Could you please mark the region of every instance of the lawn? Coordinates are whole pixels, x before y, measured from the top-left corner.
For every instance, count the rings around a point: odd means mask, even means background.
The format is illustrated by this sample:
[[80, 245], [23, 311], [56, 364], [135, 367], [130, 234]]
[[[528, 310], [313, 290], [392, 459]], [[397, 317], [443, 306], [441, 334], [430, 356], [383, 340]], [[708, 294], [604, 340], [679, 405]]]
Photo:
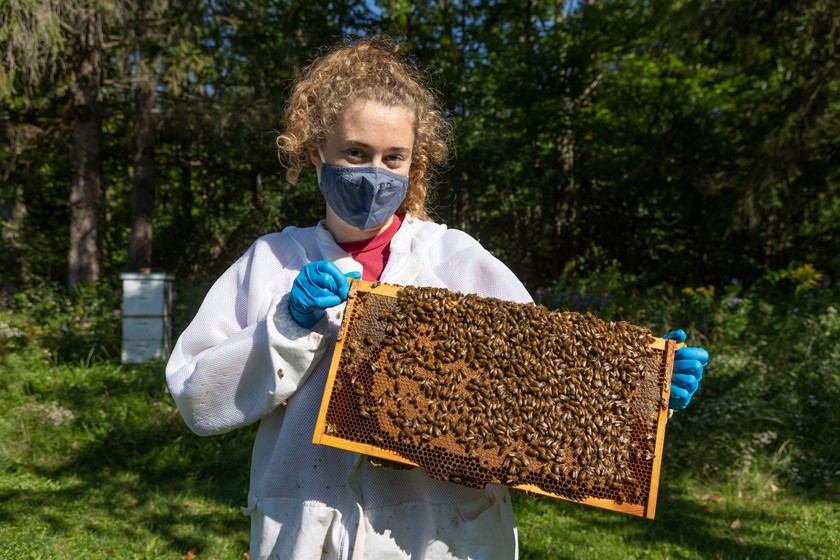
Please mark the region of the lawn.
[[[161, 363], [127, 367], [106, 361], [57, 365], [53, 359], [19, 352], [5, 358], [0, 384], [0, 428], [4, 439], [0, 455], [0, 559], [41, 558], [193, 558], [244, 559], [248, 544], [248, 520], [239, 511], [245, 500], [253, 427], [210, 438], [200, 438], [187, 431], [166, 391]], [[839, 557], [840, 509], [836, 496], [783, 485], [775, 475], [756, 468], [725, 476], [703, 475], [701, 469], [677, 467], [683, 459], [680, 423], [691, 417], [675, 416], [672, 437], [667, 439], [656, 520], [646, 520], [563, 501], [514, 493], [523, 559], [664, 558], [821, 559]]]

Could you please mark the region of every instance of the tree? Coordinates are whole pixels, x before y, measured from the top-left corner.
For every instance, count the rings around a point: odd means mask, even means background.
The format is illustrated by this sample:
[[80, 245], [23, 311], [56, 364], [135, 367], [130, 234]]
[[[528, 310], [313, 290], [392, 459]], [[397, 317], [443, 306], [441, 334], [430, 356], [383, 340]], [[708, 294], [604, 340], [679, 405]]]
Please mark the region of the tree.
[[119, 22], [126, 7], [119, 1], [78, 0], [37, 2], [32, 0], [19, 0], [7, 3], [3, 18], [5, 64], [0, 85], [0, 94], [7, 96], [17, 93], [25, 98], [39, 85], [40, 79], [61, 68], [67, 68], [69, 77], [70, 115], [73, 125], [73, 157], [72, 184], [69, 196], [70, 216], [67, 287], [72, 294], [81, 282], [98, 280], [100, 271], [100, 252], [102, 197], [102, 124], [103, 26]]
[[100, 269], [100, 217], [102, 197], [102, 99], [101, 95], [102, 69], [102, 18], [94, 7], [88, 5], [80, 8], [77, 17], [73, 48], [73, 59], [74, 75], [71, 84], [74, 130], [73, 181], [70, 197], [71, 217], [67, 288], [72, 295], [81, 283], [88, 281], [98, 282]]
[[475, 235], [533, 288], [553, 284], [566, 274], [596, 275], [599, 268], [642, 284], [750, 280], [794, 262], [809, 262], [832, 277], [840, 268], [835, 246], [840, 221], [837, 50], [837, 0], [780, 3], [767, 0], [684, 0], [553, 2], [412, 2], [389, 0], [377, 4], [227, 0], [215, 2], [11, 0], [4, 5], [0, 30], [0, 158], [3, 162], [1, 259], [4, 279], [64, 277], [71, 249], [68, 222], [88, 224], [72, 236], [77, 261], [87, 254], [87, 266], [73, 265], [78, 278], [91, 277], [98, 258], [100, 277], [113, 280], [116, 268], [152, 266], [184, 275], [212, 276], [230, 263], [257, 235], [292, 224], [310, 224], [319, 216], [319, 196], [312, 173], [294, 187], [285, 184], [273, 144], [291, 77], [312, 55], [347, 34], [377, 27], [392, 34], [440, 91], [455, 134], [454, 164], [440, 173], [435, 210], [442, 221]]
[[60, 64], [59, 57], [64, 46], [60, 33], [60, 2], [39, 2], [28, 0], [6, 2], [0, 14], [0, 56], [2, 60], [0, 67], [0, 175], [4, 186], [0, 192], [0, 236], [3, 242], [3, 291], [8, 294], [15, 291], [21, 280], [26, 266], [21, 257], [21, 235], [27, 210], [22, 185], [8, 182], [24, 145], [32, 141], [43, 132], [38, 126], [17, 122], [11, 105], [26, 107], [35, 93], [35, 85], [55, 72]]
[[132, 38], [129, 45], [133, 53], [133, 64], [132, 89], [134, 101], [134, 123], [133, 186], [131, 196], [130, 230], [128, 244], [128, 268], [134, 270], [152, 267], [154, 205], [156, 184], [155, 167], [156, 120], [154, 115], [159, 81], [155, 71], [159, 58], [160, 44], [168, 40], [167, 34], [159, 31], [163, 7], [160, 3], [153, 1], [142, 1], [137, 4], [136, 13], [131, 24]]

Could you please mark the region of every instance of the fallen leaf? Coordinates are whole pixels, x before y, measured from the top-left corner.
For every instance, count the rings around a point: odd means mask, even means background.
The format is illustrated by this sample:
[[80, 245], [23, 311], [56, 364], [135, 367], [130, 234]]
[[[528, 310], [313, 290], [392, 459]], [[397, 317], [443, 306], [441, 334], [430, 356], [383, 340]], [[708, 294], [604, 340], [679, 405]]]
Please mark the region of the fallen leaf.
[[194, 548], [189, 550], [186, 554], [181, 557], [181, 560], [194, 560], [197, 558], [196, 553], [196, 549]]
[[713, 495], [708, 497], [708, 501], [710, 501], [716, 503], [720, 502], [722, 499], [721, 497], [716, 495]]
[[702, 510], [706, 513], [710, 513], [713, 511], [711, 507], [707, 505], [705, 506], [703, 506]]
[[776, 485], [772, 483], [770, 484], [770, 488], [773, 493], [777, 493], [779, 491], [779, 487]]
[[730, 524], [730, 528], [733, 529], [738, 529], [741, 527], [741, 523], [740, 519], [736, 519]]
[[745, 542], [744, 538], [740, 536], [739, 536], [735, 538], [735, 540], [736, 544], [743, 545]]

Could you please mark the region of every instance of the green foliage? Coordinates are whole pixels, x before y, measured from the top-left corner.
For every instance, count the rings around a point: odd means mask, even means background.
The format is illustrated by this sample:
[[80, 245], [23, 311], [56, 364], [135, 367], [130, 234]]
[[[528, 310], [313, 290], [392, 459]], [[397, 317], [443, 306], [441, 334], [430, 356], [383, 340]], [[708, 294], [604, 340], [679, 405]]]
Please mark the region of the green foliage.
[[120, 356], [121, 334], [120, 299], [106, 284], [95, 285], [88, 283], [80, 286], [75, 298], [68, 297], [62, 287], [55, 284], [42, 284], [24, 292], [18, 292], [10, 299], [0, 304], [0, 359], [13, 353], [26, 352], [42, 353], [60, 362], [88, 362], [94, 358], [111, 358]]
[[[126, 266], [131, 209], [135, 77], [139, 67], [148, 68], [156, 82], [154, 268], [173, 272], [185, 282], [217, 275], [259, 235], [291, 225], [309, 226], [322, 215], [323, 203], [310, 174], [296, 187], [286, 185], [272, 143], [295, 70], [341, 36], [369, 30], [390, 31], [442, 95], [455, 131], [455, 162], [441, 173], [434, 208], [441, 220], [475, 235], [530, 286], [553, 285], [579, 259], [612, 263], [641, 286], [722, 284], [735, 275], [750, 284], [793, 263], [809, 263], [832, 279], [840, 274], [836, 242], [840, 212], [838, 186], [840, 90], [836, 69], [838, 24], [835, 0], [771, 5], [760, 0], [635, 2], [621, 0], [578, 3], [518, 2], [481, 4], [425, 2], [350, 3], [248, 2], [109, 5], [102, 23], [115, 39], [104, 62], [108, 82], [103, 85], [105, 202], [101, 258], [102, 278], [112, 278]], [[3, 165], [1, 255], [4, 259], [3, 282], [21, 287], [66, 279], [72, 141], [67, 69], [74, 45], [56, 18], [71, 19], [73, 4], [47, 3], [37, 19], [20, 19], [32, 2], [14, 3], [2, 38], [29, 22], [35, 27], [2, 45], [6, 52], [24, 52], [34, 74], [20, 74], [0, 109], [0, 159]], [[5, 217], [12, 202], [26, 210], [20, 224]]]
[[707, 289], [687, 290], [676, 316], [681, 315], [702, 342], [705, 335], [712, 359], [700, 393], [689, 414], [680, 415], [674, 423], [672, 432], [693, 441], [676, 452], [682, 461], [699, 466], [706, 474], [723, 472], [737, 480], [749, 480], [751, 473], [758, 472], [771, 479], [837, 495], [840, 490], [840, 456], [836, 444], [840, 435], [840, 416], [835, 404], [840, 396], [840, 344], [838, 338], [840, 323], [837, 288], [817, 288], [802, 298], [791, 298], [788, 294], [796, 290], [798, 285], [779, 290], [763, 283], [745, 291], [735, 284], [717, 297]]
[[777, 284], [786, 281], [792, 283], [794, 287], [794, 291], [796, 295], [812, 290], [824, 279], [824, 275], [815, 269], [809, 262], [800, 266], [792, 264], [784, 269], [776, 271], [769, 271], [765, 274], [765, 278], [773, 284]]
[[0, 74], [0, 103], [7, 103], [14, 95], [15, 90], [21, 87], [28, 89], [54, 70], [65, 45], [60, 29], [62, 23], [61, 4], [53, 1], [39, 2], [31, 0], [6, 0], [0, 8]]

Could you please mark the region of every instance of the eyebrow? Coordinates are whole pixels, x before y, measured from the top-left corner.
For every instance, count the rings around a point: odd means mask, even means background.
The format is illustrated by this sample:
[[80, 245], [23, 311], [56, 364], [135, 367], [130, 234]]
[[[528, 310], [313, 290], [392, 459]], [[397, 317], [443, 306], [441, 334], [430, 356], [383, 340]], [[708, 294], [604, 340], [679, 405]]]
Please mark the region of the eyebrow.
[[[345, 144], [363, 148], [368, 150], [372, 150], [374, 148], [372, 146], [362, 141], [349, 139], [344, 141]], [[410, 152], [411, 148], [402, 147], [398, 146], [394, 146], [387, 148], [383, 151], [390, 152]]]

